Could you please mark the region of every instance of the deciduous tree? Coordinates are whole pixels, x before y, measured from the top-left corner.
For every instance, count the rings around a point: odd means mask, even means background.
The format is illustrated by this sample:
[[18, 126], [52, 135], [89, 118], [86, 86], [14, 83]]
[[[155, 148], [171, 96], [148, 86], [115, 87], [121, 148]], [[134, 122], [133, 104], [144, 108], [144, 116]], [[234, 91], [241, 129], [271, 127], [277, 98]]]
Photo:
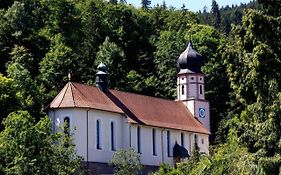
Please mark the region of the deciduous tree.
[[[51, 122], [48, 117], [43, 118], [37, 123], [35, 123], [34, 118], [26, 111], [19, 111], [10, 114], [3, 122], [5, 129], [0, 134], [0, 173], [9, 175], [16, 174], [30, 174], [41, 175], [46, 174], [61, 175], [74, 173], [80, 166], [81, 158], [75, 155], [75, 151], [74, 146], [69, 138], [62, 133], [53, 134], [51, 130]], [[66, 142], [68, 146], [65, 148]]]

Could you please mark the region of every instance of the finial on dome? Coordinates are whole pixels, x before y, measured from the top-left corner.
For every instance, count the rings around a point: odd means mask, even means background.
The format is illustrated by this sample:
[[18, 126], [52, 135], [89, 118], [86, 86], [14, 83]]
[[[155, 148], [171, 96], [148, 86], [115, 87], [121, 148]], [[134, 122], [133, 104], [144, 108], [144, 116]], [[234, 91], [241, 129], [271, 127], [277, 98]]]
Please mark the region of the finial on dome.
[[71, 79], [71, 74], [72, 72], [70, 68], [68, 71], [68, 80], [70, 83]]

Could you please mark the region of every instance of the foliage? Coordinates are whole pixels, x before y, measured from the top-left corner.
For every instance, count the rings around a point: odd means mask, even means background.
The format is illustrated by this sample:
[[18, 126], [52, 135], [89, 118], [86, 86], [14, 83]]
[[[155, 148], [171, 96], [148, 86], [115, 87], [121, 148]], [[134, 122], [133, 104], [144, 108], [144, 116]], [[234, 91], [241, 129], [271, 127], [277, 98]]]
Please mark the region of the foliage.
[[124, 56], [125, 57], [124, 53], [121, 48], [120, 48], [114, 43], [110, 42], [108, 37], [107, 37], [104, 42], [99, 48], [99, 50], [96, 57], [95, 63], [96, 67], [102, 62], [107, 66], [107, 71], [109, 75], [110, 86], [113, 87], [121, 87], [125, 86], [124, 81], [124, 79], [126, 76], [125, 72], [127, 71], [121, 66], [126, 65]]
[[219, 5], [216, 1], [212, 1], [212, 5], [210, 11], [210, 13], [205, 5], [201, 13], [201, 9], [198, 13], [199, 18], [201, 23], [203, 24], [207, 24], [213, 26], [226, 34], [230, 34], [231, 29], [231, 25], [235, 25], [240, 24], [242, 23], [242, 19], [243, 13], [246, 9], [259, 9], [261, 8], [257, 1], [252, 1], [246, 4], [234, 5], [231, 6], [227, 5], [224, 8], [223, 6], [219, 7]]
[[[18, 103], [19, 103], [18, 99], [16, 95], [16, 91], [13, 85], [14, 84], [13, 79], [9, 78], [6, 77], [1, 74], [0, 75], [0, 112], [1, 110], [0, 118], [1, 122], [4, 117], [5, 117], [11, 112], [15, 110], [16, 110], [19, 105]], [[1, 129], [3, 128], [1, 127], [0, 127]], [[14, 105], [9, 105], [12, 104]]]
[[[9, 114], [8, 116], [3, 122], [5, 129], [0, 134], [0, 170], [1, 174], [55, 174], [60, 175], [74, 173], [80, 166], [81, 159], [75, 155], [74, 145], [72, 144], [71, 139], [62, 133], [51, 134], [51, 122], [47, 117], [43, 118], [37, 123], [35, 123], [34, 118], [26, 111], [19, 111]], [[64, 147], [67, 142], [68, 147]]]
[[221, 17], [219, 7], [216, 1], [214, 0], [212, 0], [212, 3], [211, 12], [213, 16], [214, 21], [213, 22], [213, 26], [216, 28], [220, 28], [221, 22]]
[[19, 105], [19, 109], [29, 110], [32, 114], [37, 115], [41, 114], [41, 113], [43, 109], [41, 91], [42, 90], [36, 83], [33, 79], [32, 75], [30, 71], [32, 68], [33, 58], [31, 54], [23, 47], [17, 46], [15, 46], [11, 53], [12, 57], [11, 61], [7, 63], [7, 69], [8, 77], [12, 78], [13, 80], [13, 87], [16, 91], [16, 96], [20, 104]]
[[198, 156], [192, 156], [190, 160], [177, 164], [175, 168], [173, 168], [168, 165], [161, 165], [158, 172], [154, 173], [154, 175], [162, 175], [166, 174], [171, 175], [203, 175], [208, 174], [217, 175], [230, 174], [235, 175], [248, 174], [252, 174], [261, 175], [265, 174], [263, 167], [259, 165], [257, 159], [259, 156], [248, 152], [246, 148], [239, 145], [236, 141], [237, 138], [233, 137], [232, 140], [228, 140], [227, 143], [217, 146], [213, 151], [211, 156], [206, 155], [202, 154]]
[[237, 136], [239, 144], [246, 146], [250, 152], [257, 156], [257, 161], [259, 165], [263, 169], [266, 174], [276, 174], [280, 173], [281, 160], [280, 157], [280, 140], [281, 134], [278, 128], [281, 126], [280, 117], [280, 107], [277, 106], [280, 104], [280, 68], [281, 64], [280, 57], [280, 42], [275, 38], [280, 38], [280, 32], [279, 27], [281, 22], [280, 17], [273, 17], [257, 11], [249, 10], [243, 19], [242, 26], [237, 26], [234, 31], [236, 43], [227, 44], [226, 51], [223, 56], [227, 67], [227, 72], [231, 86], [234, 91], [235, 95], [231, 102], [240, 108], [230, 110], [230, 115], [233, 119], [228, 121], [229, 125]]
[[127, 149], [129, 150], [125, 150], [121, 149], [114, 153], [112, 160], [110, 161], [110, 165], [114, 167], [115, 173], [117, 175], [138, 175], [140, 172], [142, 168], [142, 166], [140, 160], [140, 155], [132, 148]]

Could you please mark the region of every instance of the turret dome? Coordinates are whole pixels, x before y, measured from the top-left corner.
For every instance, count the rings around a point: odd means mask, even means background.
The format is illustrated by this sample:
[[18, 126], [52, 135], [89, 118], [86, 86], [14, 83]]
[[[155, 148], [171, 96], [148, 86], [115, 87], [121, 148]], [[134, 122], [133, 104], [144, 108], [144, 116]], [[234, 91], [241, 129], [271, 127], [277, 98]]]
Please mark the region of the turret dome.
[[106, 72], [107, 68], [105, 64], [101, 62], [98, 66], [98, 68], [97, 66], [98, 71]]
[[197, 73], [201, 73], [201, 67], [203, 64], [203, 56], [197, 52], [197, 51], [193, 49], [192, 44], [190, 41], [185, 51], [180, 54], [178, 61], [178, 65], [180, 69], [187, 69], [192, 72]]

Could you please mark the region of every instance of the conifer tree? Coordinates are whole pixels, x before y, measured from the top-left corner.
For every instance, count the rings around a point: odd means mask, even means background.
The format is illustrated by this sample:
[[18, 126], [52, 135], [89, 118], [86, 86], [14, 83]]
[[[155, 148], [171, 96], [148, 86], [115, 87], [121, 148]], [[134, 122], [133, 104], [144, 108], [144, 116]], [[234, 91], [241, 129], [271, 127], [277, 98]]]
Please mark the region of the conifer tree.
[[117, 4], [118, 0], [109, 0], [109, 2], [113, 4]]
[[120, 0], [119, 2], [122, 4], [126, 4], [127, 3], [126, 0]]
[[149, 9], [151, 4], [151, 0], [142, 0], [141, 2], [143, 10], [144, 9]]
[[217, 4], [216, 0], [212, 0], [212, 4], [211, 11], [213, 18], [213, 23], [214, 27], [218, 29], [220, 27], [221, 21], [221, 17], [218, 2]]

